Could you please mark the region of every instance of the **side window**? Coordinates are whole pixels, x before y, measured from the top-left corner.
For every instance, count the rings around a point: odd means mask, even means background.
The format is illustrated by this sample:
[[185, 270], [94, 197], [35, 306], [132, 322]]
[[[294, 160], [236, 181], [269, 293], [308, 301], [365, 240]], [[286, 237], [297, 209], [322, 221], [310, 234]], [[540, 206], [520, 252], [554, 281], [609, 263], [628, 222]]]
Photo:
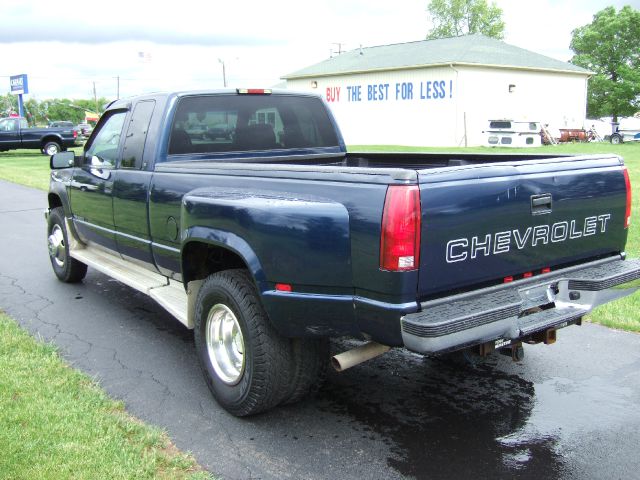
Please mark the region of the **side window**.
[[155, 104], [154, 100], [140, 102], [136, 105], [129, 123], [124, 143], [122, 159], [120, 166], [122, 168], [141, 169], [145, 142], [150, 121], [154, 110]]
[[0, 130], [3, 131], [17, 131], [18, 123], [15, 119], [8, 118], [10, 119], [3, 119], [0, 123]]
[[103, 167], [114, 166], [116, 162], [119, 142], [126, 114], [126, 111], [117, 111], [108, 117], [99, 126], [98, 133], [93, 137], [90, 145], [88, 145], [85, 151], [85, 160], [93, 165], [99, 165]]
[[27, 129], [28, 127], [28, 123], [26, 119], [20, 119], [20, 129]]

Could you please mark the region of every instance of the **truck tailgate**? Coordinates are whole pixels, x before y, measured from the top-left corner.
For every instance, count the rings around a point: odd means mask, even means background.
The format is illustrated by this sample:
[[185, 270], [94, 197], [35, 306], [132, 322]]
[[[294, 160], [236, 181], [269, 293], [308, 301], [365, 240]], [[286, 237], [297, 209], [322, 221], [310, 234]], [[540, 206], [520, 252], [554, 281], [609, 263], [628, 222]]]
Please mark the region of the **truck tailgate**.
[[627, 197], [626, 183], [621, 158], [612, 156], [590, 156], [462, 166], [419, 171], [422, 226], [418, 299], [435, 298], [441, 293], [485, 286], [541, 273], [588, 259], [594, 259], [623, 251], [627, 234], [625, 223]]

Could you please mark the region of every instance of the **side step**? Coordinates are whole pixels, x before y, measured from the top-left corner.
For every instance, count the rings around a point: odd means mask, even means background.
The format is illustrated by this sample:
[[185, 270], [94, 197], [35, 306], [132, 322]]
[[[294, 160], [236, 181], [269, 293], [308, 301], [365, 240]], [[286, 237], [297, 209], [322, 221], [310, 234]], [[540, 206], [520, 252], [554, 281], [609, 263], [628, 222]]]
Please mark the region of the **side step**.
[[121, 257], [91, 246], [79, 249], [72, 248], [70, 253], [73, 258], [151, 297], [188, 328], [193, 328], [193, 318], [190, 311], [188, 297], [181, 283], [170, 280], [166, 277], [148, 270], [131, 262], [122, 259]]

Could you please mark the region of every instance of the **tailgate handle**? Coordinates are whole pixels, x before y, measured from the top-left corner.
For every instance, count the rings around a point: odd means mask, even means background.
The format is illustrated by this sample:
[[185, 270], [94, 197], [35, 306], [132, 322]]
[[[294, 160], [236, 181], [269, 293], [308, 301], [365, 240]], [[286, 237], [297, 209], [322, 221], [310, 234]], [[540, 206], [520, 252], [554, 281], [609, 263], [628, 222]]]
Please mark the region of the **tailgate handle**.
[[532, 215], [537, 215], [542, 214], [551, 213], [552, 209], [552, 194], [542, 194], [540, 195], [535, 195], [531, 196], [531, 211]]

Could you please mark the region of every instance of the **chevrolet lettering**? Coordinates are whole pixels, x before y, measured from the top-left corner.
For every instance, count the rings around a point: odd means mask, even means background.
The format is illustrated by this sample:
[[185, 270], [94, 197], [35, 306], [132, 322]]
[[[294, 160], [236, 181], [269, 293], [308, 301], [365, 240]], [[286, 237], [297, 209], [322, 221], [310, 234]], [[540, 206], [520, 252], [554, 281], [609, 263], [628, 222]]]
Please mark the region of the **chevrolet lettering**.
[[551, 225], [539, 225], [527, 228], [523, 231], [517, 229], [467, 238], [460, 238], [447, 242], [446, 255], [446, 263], [454, 263], [489, 255], [507, 253], [513, 248], [520, 250], [525, 248], [534, 247], [578, 239], [600, 233], [605, 235], [607, 228], [607, 223], [612, 215], [607, 213], [602, 215], [587, 217], [582, 221], [573, 220], [556, 222]]
[[[151, 297], [193, 332], [198, 365], [213, 396], [229, 413], [242, 417], [301, 400], [321, 387], [328, 365], [341, 372], [396, 347], [427, 355], [505, 353], [517, 361], [523, 360], [524, 344], [555, 343], [558, 329], [579, 323], [595, 307], [633, 293], [640, 278], [640, 261], [626, 258], [625, 247], [631, 215], [631, 184], [622, 158], [616, 155], [479, 154], [473, 153], [377, 153], [348, 151], [325, 99], [308, 93], [248, 88], [244, 89], [153, 94], [119, 100], [108, 106], [80, 154], [61, 152], [51, 157], [51, 178], [46, 215], [48, 250], [54, 274], [63, 282], [82, 282], [89, 266]], [[361, 90], [348, 87], [327, 90], [327, 101], [382, 99], [412, 90], [384, 84]], [[353, 349], [330, 356], [329, 340], [340, 337], [355, 338]], [[434, 98], [448, 91], [435, 83], [424, 90]]]

